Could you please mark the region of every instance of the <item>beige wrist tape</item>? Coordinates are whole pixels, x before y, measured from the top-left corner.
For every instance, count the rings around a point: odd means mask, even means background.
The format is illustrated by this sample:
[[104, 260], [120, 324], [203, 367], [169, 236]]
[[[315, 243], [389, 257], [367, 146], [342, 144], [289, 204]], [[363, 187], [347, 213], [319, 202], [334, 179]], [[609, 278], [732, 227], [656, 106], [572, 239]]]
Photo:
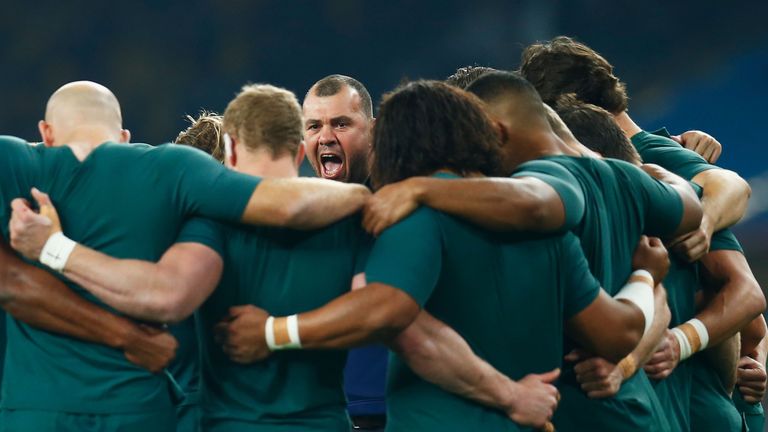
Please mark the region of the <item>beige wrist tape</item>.
[[301, 348], [301, 342], [299, 337], [298, 322], [298, 316], [295, 314], [287, 317], [280, 317], [276, 318], [272, 316], [268, 318], [265, 324], [265, 337], [267, 345], [270, 350], [297, 349]]

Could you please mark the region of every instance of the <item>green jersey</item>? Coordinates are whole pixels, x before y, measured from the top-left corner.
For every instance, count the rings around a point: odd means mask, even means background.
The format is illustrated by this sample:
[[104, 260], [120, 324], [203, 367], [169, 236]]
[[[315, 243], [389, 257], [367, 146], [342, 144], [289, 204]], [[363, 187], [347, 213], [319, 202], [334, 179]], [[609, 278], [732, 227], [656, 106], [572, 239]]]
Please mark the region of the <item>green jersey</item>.
[[[64, 232], [75, 241], [115, 257], [157, 261], [175, 240], [183, 221], [194, 214], [237, 222], [260, 179], [231, 172], [200, 151], [181, 146], [167, 145], [155, 148], [147, 145], [105, 143], [93, 150], [85, 160], [79, 161], [68, 147], [47, 148], [30, 146], [10, 140], [0, 140], [0, 170], [3, 174], [0, 198], [1, 224], [7, 237], [8, 202], [34, 185], [49, 194], [60, 216]], [[121, 351], [39, 330], [10, 318], [7, 322], [8, 349], [6, 354], [2, 404], [5, 409], [63, 411], [75, 413], [116, 414], [159, 411], [172, 409], [168, 383], [163, 374], [155, 375], [128, 362]], [[104, 305], [77, 285], [64, 280], [74, 291], [97, 304]]]
[[632, 136], [630, 140], [640, 155], [644, 163], [650, 163], [659, 165], [672, 172], [689, 181], [698, 174], [707, 170], [718, 168], [714, 165], [711, 165], [702, 157], [693, 151], [683, 148], [676, 142], [669, 138], [669, 134], [664, 128], [650, 133], [642, 131]]
[[[563, 326], [566, 320], [590, 304], [599, 293], [599, 284], [590, 273], [577, 239], [571, 233], [538, 239], [524, 239], [489, 232], [463, 221], [426, 207], [421, 207], [408, 217], [384, 231], [375, 242], [366, 267], [366, 277], [369, 283], [382, 283], [404, 291], [426, 310], [461, 334], [476, 354], [514, 380], [531, 373], [541, 373], [559, 367], [562, 361]], [[445, 391], [415, 375], [401, 359], [392, 354], [389, 365], [387, 396], [387, 431], [469, 431], [476, 430], [515, 431], [523, 429], [509, 420], [501, 411], [490, 409]]]
[[304, 312], [321, 306], [349, 291], [354, 274], [363, 270], [366, 241], [359, 217], [350, 217], [326, 228], [314, 231], [297, 231], [269, 228], [227, 226], [203, 219], [195, 219], [186, 224], [179, 237], [178, 242], [195, 242], [209, 246], [224, 259], [223, 280], [198, 312], [199, 333], [201, 337], [203, 389], [202, 404], [204, 429], [214, 431], [349, 431], [351, 426], [346, 413], [346, 403], [342, 383], [346, 354], [345, 350], [283, 351], [275, 352], [265, 361], [243, 365], [231, 361], [214, 340], [213, 327], [225, 317], [232, 306], [253, 304], [276, 316]]
[[[717, 373], [708, 363], [706, 359], [699, 355], [695, 355], [687, 361], [692, 374], [691, 400], [690, 405], [691, 430], [700, 431], [737, 431], [742, 430], [742, 416], [734, 401], [727, 390], [723, 385]], [[740, 243], [729, 229], [725, 229], [714, 234], [711, 241], [710, 251], [726, 250], [743, 253]], [[743, 404], [743, 408], [748, 408], [747, 404]], [[750, 414], [751, 410], [745, 409]]]
[[[677, 193], [669, 186], [652, 178], [637, 167], [619, 160], [563, 156], [552, 156], [522, 164], [512, 176], [517, 177], [536, 177], [556, 187], [551, 178], [559, 178], [579, 188], [584, 200], [584, 209], [573, 231], [579, 238], [592, 272], [610, 295], [616, 295], [631, 274], [634, 250], [641, 235], [666, 236], [675, 231], [682, 219], [682, 202]], [[565, 368], [560, 383], [562, 399], [553, 419], [558, 431], [608, 430], [639, 431], [670, 429], [664, 414], [647, 377], [642, 369], [623, 383], [616, 397], [605, 399], [589, 399], [581, 389], [570, 366]], [[565, 348], [569, 350], [576, 345], [568, 342]], [[563, 200], [567, 213], [569, 200]]]

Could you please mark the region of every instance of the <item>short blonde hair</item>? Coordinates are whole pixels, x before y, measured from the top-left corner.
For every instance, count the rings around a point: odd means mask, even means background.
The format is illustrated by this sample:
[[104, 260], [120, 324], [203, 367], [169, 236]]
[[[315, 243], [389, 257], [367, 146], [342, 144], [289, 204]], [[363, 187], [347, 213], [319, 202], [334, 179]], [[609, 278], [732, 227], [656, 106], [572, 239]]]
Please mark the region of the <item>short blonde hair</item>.
[[187, 129], [179, 133], [175, 141], [178, 144], [188, 145], [199, 149], [209, 154], [220, 162], [223, 162], [224, 154], [221, 141], [222, 116], [213, 112], [201, 111], [198, 117], [186, 116], [191, 124]]
[[279, 156], [287, 152], [295, 156], [303, 139], [302, 114], [300, 106], [295, 95], [288, 90], [265, 84], [252, 84], [244, 86], [239, 94], [228, 104], [223, 117], [223, 130], [231, 135], [237, 136], [248, 149], [256, 149], [264, 147], [269, 149], [273, 156]]

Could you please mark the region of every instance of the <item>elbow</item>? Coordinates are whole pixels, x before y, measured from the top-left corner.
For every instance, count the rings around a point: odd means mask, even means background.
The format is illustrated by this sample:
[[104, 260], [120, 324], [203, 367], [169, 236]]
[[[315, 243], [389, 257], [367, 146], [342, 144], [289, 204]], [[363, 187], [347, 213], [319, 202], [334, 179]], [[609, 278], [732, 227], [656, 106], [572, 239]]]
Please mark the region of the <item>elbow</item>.
[[642, 338], [643, 334], [642, 326], [634, 328], [631, 328], [626, 331], [616, 335], [616, 336], [609, 346], [606, 347], [605, 352], [599, 353], [600, 356], [611, 362], [616, 364], [633, 351], [637, 346]]
[[[145, 311], [142, 317], [137, 317], [161, 323], [175, 324], [182, 321], [191, 315], [193, 311], [187, 308], [180, 297], [168, 295], [170, 296], [154, 296], [154, 298], [147, 298], [143, 305], [142, 309]], [[173, 292], [183, 292], [180, 289]]]
[[[380, 307], [368, 314], [367, 318], [363, 324], [364, 328], [368, 334], [372, 335], [375, 340], [388, 344], [392, 344], [415, 319], [421, 309], [414, 303], [408, 307], [392, 307], [384, 306]], [[406, 337], [405, 349], [420, 349], [419, 341], [414, 340], [408, 341]]]
[[748, 297], [744, 303], [749, 308], [750, 318], [754, 319], [764, 312], [765, 312], [767, 305], [765, 295], [757, 281], [753, 278], [749, 278], [744, 284], [745, 289], [748, 293]]

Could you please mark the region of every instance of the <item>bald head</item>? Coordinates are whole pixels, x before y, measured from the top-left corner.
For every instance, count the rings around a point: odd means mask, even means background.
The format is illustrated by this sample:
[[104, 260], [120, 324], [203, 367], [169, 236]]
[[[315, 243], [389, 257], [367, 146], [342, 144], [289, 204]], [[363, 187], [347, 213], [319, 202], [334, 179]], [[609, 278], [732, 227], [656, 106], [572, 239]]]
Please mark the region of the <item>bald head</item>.
[[520, 130], [549, 129], [545, 107], [535, 88], [519, 74], [512, 72], [495, 71], [486, 73], [475, 80], [467, 87], [467, 91], [475, 94], [483, 100], [491, 111], [502, 121]]
[[85, 126], [92, 127], [102, 127], [119, 131], [122, 127], [122, 119], [119, 103], [113, 93], [107, 88], [99, 84], [88, 81], [77, 81], [65, 85], [58, 89], [50, 98], [46, 106], [45, 121], [59, 128], [70, 130]]

